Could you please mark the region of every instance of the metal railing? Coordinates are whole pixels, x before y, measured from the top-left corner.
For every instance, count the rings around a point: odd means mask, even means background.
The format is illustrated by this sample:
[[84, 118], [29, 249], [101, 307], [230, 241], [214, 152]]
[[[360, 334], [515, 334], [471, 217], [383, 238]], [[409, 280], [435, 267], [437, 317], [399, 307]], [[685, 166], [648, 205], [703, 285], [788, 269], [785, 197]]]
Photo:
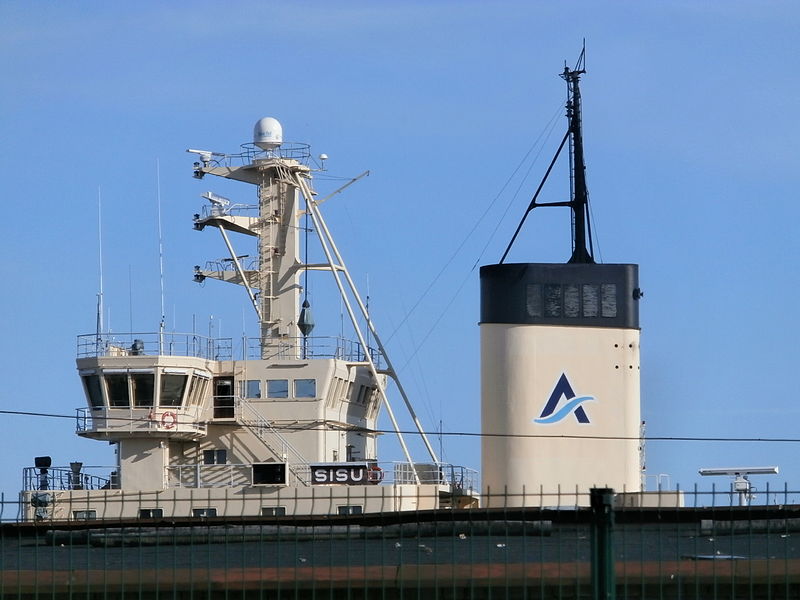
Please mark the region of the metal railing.
[[392, 462], [391, 467], [392, 477], [388, 482], [399, 484], [415, 484], [414, 471], [415, 469], [421, 484], [435, 484], [451, 486], [455, 489], [468, 493], [477, 492], [479, 488], [479, 475], [477, 471], [467, 467], [444, 463], [414, 463], [414, 470], [409, 462]]
[[[215, 360], [230, 360], [234, 358], [233, 338], [213, 338], [195, 334], [183, 333], [125, 332], [102, 334], [84, 334], [77, 337], [77, 358], [102, 357], [154, 356], [158, 355], [195, 357]], [[366, 362], [366, 355], [360, 343], [349, 339], [332, 336], [312, 336], [307, 338], [285, 338], [267, 343], [263, 350], [260, 338], [245, 338], [241, 340], [245, 347], [244, 356], [247, 360], [268, 359], [296, 360], [301, 359], [335, 358], [351, 362]], [[374, 348], [368, 348], [369, 353], [378, 368], [382, 368], [383, 362], [380, 352]]]
[[[282, 338], [278, 341], [268, 343], [263, 350], [260, 338], [246, 338], [246, 355], [248, 359], [280, 359], [287, 360], [325, 358], [335, 358], [351, 362], [366, 362], [366, 356], [363, 347], [359, 342], [341, 337], [329, 336], [312, 336], [305, 338]], [[369, 354], [379, 369], [384, 365], [379, 350], [369, 347]]]
[[[96, 466], [86, 466], [80, 465], [77, 470], [71, 467], [51, 467], [45, 468], [29, 467], [23, 468], [23, 490], [29, 491], [50, 490], [91, 490], [114, 489], [118, 488], [119, 484], [114, 467]], [[106, 477], [96, 475], [91, 472], [101, 471], [110, 474]]]
[[[252, 475], [253, 465], [248, 463], [239, 464], [197, 464], [171, 465], [166, 468], [168, 487], [173, 488], [219, 488], [249, 486], [253, 485]], [[431, 484], [449, 487], [456, 494], [476, 494], [478, 490], [478, 472], [470, 468], [444, 463], [416, 463], [415, 467], [421, 484]], [[371, 467], [371, 483], [383, 485], [415, 485], [415, 480], [411, 465], [406, 462], [387, 462], [363, 461]], [[290, 473], [305, 484], [309, 483], [311, 479], [310, 463], [306, 462], [289, 462], [287, 466]]]
[[232, 345], [231, 338], [213, 338], [191, 333], [180, 333], [136, 332], [126, 333], [83, 334], [77, 337], [77, 358], [151, 355], [186, 356], [217, 360], [230, 360], [232, 356]]
[[249, 429], [273, 454], [278, 460], [286, 461], [289, 472], [293, 474], [296, 480], [290, 483], [299, 483], [303, 485], [308, 485], [310, 481], [308, 470], [308, 463], [301, 453], [255, 408], [246, 400], [242, 398], [236, 398], [237, 421]]
[[187, 433], [205, 436], [207, 429], [206, 423], [190, 419], [180, 412], [180, 407], [161, 407], [158, 411], [167, 411], [170, 415], [170, 420], [165, 424], [151, 408], [115, 408], [98, 410], [86, 407], [78, 407], [76, 411], [76, 433], [80, 434], [100, 430], [106, 430], [123, 433], [140, 433], [144, 432], [153, 433]]
[[187, 464], [185, 465], [175, 465], [166, 467], [167, 482], [168, 488], [214, 488], [248, 486], [252, 485], [252, 464]]

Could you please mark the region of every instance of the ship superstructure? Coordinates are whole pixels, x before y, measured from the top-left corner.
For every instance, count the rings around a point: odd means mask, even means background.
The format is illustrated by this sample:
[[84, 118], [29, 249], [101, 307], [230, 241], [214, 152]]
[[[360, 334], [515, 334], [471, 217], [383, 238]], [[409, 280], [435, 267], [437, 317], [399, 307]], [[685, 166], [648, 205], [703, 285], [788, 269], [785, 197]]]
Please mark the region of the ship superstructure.
[[[235, 155], [189, 149], [197, 158], [192, 171], [197, 180], [212, 175], [256, 186], [256, 206], [238, 205], [210, 191], [203, 196], [210, 204], [194, 216], [195, 230], [218, 230], [230, 255], [195, 269], [195, 280], [217, 279], [243, 287], [257, 317], [259, 336], [242, 344], [235, 357], [233, 340], [167, 332], [163, 326], [153, 334], [109, 334], [102, 331], [79, 337], [77, 364], [89, 407], [78, 409], [78, 435], [110, 442], [116, 446], [117, 464], [111, 472], [95, 475], [80, 463], [54, 468], [49, 457], [37, 457], [35, 467], [26, 469], [23, 494], [30, 518], [43, 519], [308, 514], [347, 514], [471, 505], [477, 500], [475, 473], [469, 469], [440, 463], [422, 428], [323, 217], [312, 186], [313, 169], [309, 145], [283, 143], [281, 124], [272, 117], [257, 121], [253, 140]], [[332, 275], [353, 328], [355, 339], [311, 336], [315, 324], [303, 284], [310, 272], [327, 271]], [[394, 380], [429, 456], [422, 462], [413, 461], [386, 392], [388, 380]], [[386, 464], [377, 457], [378, 416], [385, 409], [406, 460]], [[311, 229], [318, 235], [325, 261], [311, 263], [300, 239]], [[255, 238], [258, 253], [254, 258], [236, 253], [236, 236]]]

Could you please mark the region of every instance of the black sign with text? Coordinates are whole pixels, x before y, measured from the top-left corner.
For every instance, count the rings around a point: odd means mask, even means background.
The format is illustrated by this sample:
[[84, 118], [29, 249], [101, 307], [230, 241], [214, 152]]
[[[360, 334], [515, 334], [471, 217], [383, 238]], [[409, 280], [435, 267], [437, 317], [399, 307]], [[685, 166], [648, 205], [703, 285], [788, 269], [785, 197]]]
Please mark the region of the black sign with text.
[[357, 485], [370, 483], [370, 469], [366, 463], [327, 463], [323, 464], [310, 465], [311, 475], [311, 480], [313, 485], [333, 484], [346, 485]]

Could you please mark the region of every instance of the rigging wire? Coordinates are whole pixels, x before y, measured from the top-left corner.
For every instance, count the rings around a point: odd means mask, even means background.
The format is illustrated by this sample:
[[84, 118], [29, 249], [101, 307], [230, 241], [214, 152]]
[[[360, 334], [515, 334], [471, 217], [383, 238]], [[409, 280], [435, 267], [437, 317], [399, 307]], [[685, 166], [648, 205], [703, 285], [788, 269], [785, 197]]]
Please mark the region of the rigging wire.
[[[488, 248], [493, 238], [509, 211], [543, 150], [544, 146], [542, 145], [534, 158], [512, 197], [507, 204], [506, 208], [472, 266], [465, 274], [455, 292], [444, 306], [432, 325], [426, 329], [426, 333], [411, 355], [402, 366], [401, 370], [405, 368], [412, 359], [414, 359], [455, 301], [474, 272]], [[523, 159], [506, 182], [489, 207], [494, 205], [500, 196], [535, 148], [535, 144], [528, 151]], [[479, 220], [445, 266], [439, 273], [434, 281], [424, 293], [423, 297], [430, 289], [438, 278], [450, 263], [480, 222]], [[555, 127], [561, 108], [559, 108], [549, 122], [550, 126], [544, 141], [548, 140]], [[411, 312], [410, 310], [397, 329], [406, 321]], [[423, 298], [420, 298], [411, 310], [416, 308]], [[481, 216], [482, 220], [488, 210]], [[541, 133], [536, 142], [542, 137]]]
[[[548, 123], [542, 130], [507, 179], [501, 188], [441, 268], [397, 326], [388, 337], [386, 341], [388, 343], [408, 320], [458, 255], [467, 242], [499, 200], [509, 185], [528, 159], [531, 154], [541, 142], [541, 146], [536, 154], [523, 179], [523, 183], [541, 154], [545, 143], [552, 132], [562, 109], [561, 103]], [[478, 257], [475, 264], [480, 261], [485, 251], [506, 215], [515, 197], [514, 196], [505, 209], [482, 251]], [[441, 321], [441, 315], [436, 322]], [[474, 264], [470, 272], [474, 271]]]
[[[779, 437], [775, 438], [741, 437], [666, 436], [617, 436], [583, 435], [528, 434], [490, 433], [463, 431], [439, 431], [439, 435], [455, 437], [496, 438], [548, 439], [587, 439], [617, 441], [662, 441], [705, 442], [780, 443], [800, 443], [800, 438]], [[75, 419], [75, 415], [8, 410], [0, 410], [0, 414], [8, 415], [52, 418]], [[355, 426], [346, 428], [346, 430], [358, 433], [381, 434], [396, 433], [394, 429], [373, 429]], [[145, 418], [105, 417], [114, 421], [125, 422], [142, 422], [150, 420]], [[274, 429], [282, 431], [297, 431], [296, 427], [273, 424]], [[327, 431], [332, 427], [321, 425], [314, 425], [303, 430]], [[417, 429], [399, 432], [405, 435], [422, 435]], [[228, 424], [209, 422], [208, 426], [230, 427]]]

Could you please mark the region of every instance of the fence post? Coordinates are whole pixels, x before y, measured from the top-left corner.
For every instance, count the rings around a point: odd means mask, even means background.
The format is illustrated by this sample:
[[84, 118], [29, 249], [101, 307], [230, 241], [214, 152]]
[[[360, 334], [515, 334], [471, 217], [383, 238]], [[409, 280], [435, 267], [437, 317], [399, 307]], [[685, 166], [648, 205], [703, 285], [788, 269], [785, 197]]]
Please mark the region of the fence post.
[[614, 516], [613, 507], [613, 488], [591, 488], [590, 493], [591, 519], [591, 572], [592, 594], [593, 600], [615, 600], [615, 573], [613, 537]]

